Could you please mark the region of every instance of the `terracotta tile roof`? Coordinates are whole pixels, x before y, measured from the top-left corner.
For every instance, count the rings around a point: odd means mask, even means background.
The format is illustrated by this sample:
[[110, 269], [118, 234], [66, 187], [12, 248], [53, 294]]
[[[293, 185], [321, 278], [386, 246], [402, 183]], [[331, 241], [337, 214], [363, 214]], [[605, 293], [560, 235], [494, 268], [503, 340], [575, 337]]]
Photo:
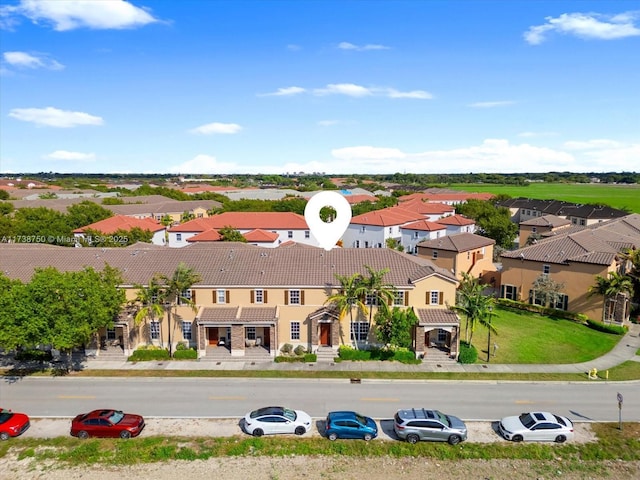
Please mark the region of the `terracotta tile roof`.
[[449, 235], [435, 239], [422, 241], [417, 246], [421, 247], [448, 251], [463, 252], [480, 248], [496, 244], [495, 240], [471, 233], [458, 233], [460, 234]]
[[496, 195], [489, 193], [454, 192], [443, 192], [439, 193], [433, 192], [427, 192], [425, 193], [415, 193], [399, 197], [399, 202], [404, 202], [412, 200], [418, 200], [426, 202], [450, 202], [459, 203], [464, 202], [470, 199], [485, 200], [489, 200]]
[[276, 233], [270, 231], [266, 231], [261, 229], [255, 229], [242, 235], [247, 239], [248, 242], [261, 242], [274, 243], [278, 238], [280, 236]]
[[461, 215], [456, 214], [451, 216], [441, 218], [436, 222], [445, 225], [464, 226], [471, 225], [475, 224], [475, 221]]
[[563, 226], [568, 226], [572, 224], [570, 220], [553, 215], [546, 215], [534, 218], [526, 221], [520, 222], [520, 225], [533, 226], [546, 227], [550, 227], [555, 228]]
[[640, 248], [640, 214], [632, 214], [624, 217], [592, 225], [577, 232], [571, 229], [571, 233], [563, 233], [545, 239], [535, 244], [513, 251], [503, 253], [502, 256], [506, 258], [516, 258], [540, 262], [568, 264], [572, 262], [591, 263], [602, 265], [610, 265], [619, 251], [624, 248]]
[[431, 231], [446, 230], [446, 226], [438, 223], [425, 220], [421, 220], [419, 221], [410, 223], [405, 225], [401, 227], [401, 229], [425, 231]]
[[351, 224], [379, 226], [393, 226], [402, 225], [406, 223], [421, 220], [424, 218], [421, 214], [398, 207], [391, 207], [374, 211], [352, 217]]
[[256, 229], [271, 230], [309, 230], [303, 215], [290, 212], [226, 212], [221, 214], [205, 218], [201, 218], [192, 220], [171, 228], [170, 232], [199, 232], [210, 229], [219, 229], [229, 226], [239, 230], [252, 230]]
[[238, 314], [238, 320], [244, 323], [262, 323], [269, 322], [273, 323], [277, 318], [278, 313], [276, 307], [240, 307]]
[[455, 212], [455, 208], [453, 206], [437, 202], [430, 203], [417, 199], [412, 199], [399, 204], [402, 208], [420, 213], [424, 215], [432, 215], [439, 214], [443, 215], [447, 214], [451, 214]]
[[132, 217], [121, 215], [117, 215], [74, 230], [73, 233], [82, 233], [88, 230], [93, 230], [101, 232], [105, 234], [110, 234], [115, 233], [119, 230], [129, 231], [135, 227], [153, 232], [163, 231], [165, 227], [153, 219], [149, 218], [139, 219]]
[[363, 202], [372, 202], [372, 203], [377, 201], [377, 198], [372, 195], [359, 194], [355, 195], [344, 195], [344, 198], [347, 200], [350, 205], [352, 205]]
[[457, 326], [460, 324], [460, 320], [458, 316], [454, 311], [447, 309], [416, 309], [416, 313], [418, 320], [420, 326], [430, 326], [434, 325], [453, 326]]
[[268, 249], [237, 242], [209, 242], [191, 244], [182, 248], [156, 248], [139, 245], [123, 248], [85, 248], [55, 247], [48, 245], [0, 244], [1, 268], [8, 277], [28, 281], [33, 274], [35, 268], [51, 266], [63, 271], [75, 271], [87, 266], [101, 271], [106, 263], [121, 270], [125, 285], [146, 284], [156, 272], [171, 276], [181, 261], [192, 267], [201, 275], [202, 279], [199, 285], [216, 287], [255, 286], [303, 287], [338, 286], [336, 275], [367, 274], [365, 264], [376, 270], [390, 268], [384, 279], [399, 288], [412, 288], [412, 283], [427, 276], [437, 276], [451, 282], [457, 283], [455, 276], [446, 270], [436, 266], [429, 260], [387, 249], [333, 249], [329, 251], [318, 248], [301, 248], [297, 245], [286, 248]]
[[222, 237], [216, 229], [210, 229], [197, 234], [193, 236], [186, 239], [187, 242], [208, 242], [221, 241]]
[[208, 307], [202, 309], [198, 316], [198, 324], [205, 323], [224, 323], [229, 324], [237, 321], [238, 311], [241, 307]]

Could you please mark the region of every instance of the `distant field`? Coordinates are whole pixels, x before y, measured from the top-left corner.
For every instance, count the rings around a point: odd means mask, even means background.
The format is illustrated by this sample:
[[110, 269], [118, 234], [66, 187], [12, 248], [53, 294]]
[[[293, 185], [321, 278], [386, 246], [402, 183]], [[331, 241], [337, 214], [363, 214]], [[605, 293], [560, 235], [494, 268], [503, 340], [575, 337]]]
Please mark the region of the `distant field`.
[[624, 209], [636, 213], [640, 213], [640, 185], [563, 184], [559, 183], [532, 183], [527, 186], [500, 185], [486, 184], [457, 184], [447, 185], [447, 188], [471, 192], [485, 192], [497, 194], [504, 194], [514, 197], [522, 197], [536, 199], [553, 199], [582, 204], [601, 204], [620, 209]]

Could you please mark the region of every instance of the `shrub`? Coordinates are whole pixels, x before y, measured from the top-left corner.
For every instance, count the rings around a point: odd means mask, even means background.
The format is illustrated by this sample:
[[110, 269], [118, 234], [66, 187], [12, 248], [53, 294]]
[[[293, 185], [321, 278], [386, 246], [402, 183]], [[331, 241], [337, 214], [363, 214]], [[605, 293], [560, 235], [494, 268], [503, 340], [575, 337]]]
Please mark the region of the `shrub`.
[[174, 353], [173, 357], [178, 360], [195, 359], [197, 359], [197, 352], [195, 349], [191, 348], [186, 348], [178, 349], [176, 346], [176, 350]]
[[276, 356], [274, 360], [275, 363], [291, 363], [302, 362], [304, 361], [304, 357], [300, 356], [286, 356], [282, 355], [280, 356]]
[[302, 358], [305, 363], [312, 363], [317, 361], [317, 355], [313, 353], [305, 353]]
[[295, 355], [300, 356], [304, 355], [306, 352], [306, 350], [304, 346], [300, 345], [298, 345], [293, 351]]
[[417, 359], [414, 352], [404, 348], [399, 350], [395, 351], [393, 356], [393, 360], [406, 364], [417, 364], [422, 362], [418, 359]]
[[478, 357], [478, 353], [475, 346], [469, 344], [465, 342], [460, 342], [460, 350], [458, 358], [458, 362], [465, 364], [472, 364], [476, 362]]
[[176, 346], [176, 351], [179, 351], [188, 350], [189, 348], [186, 342], [179, 342]]
[[15, 355], [15, 359], [19, 361], [35, 361], [46, 362], [52, 360], [52, 355], [50, 351], [48, 351], [37, 349], [27, 349], [19, 352]]
[[607, 324], [589, 319], [587, 319], [587, 325], [588, 327], [601, 332], [618, 335], [623, 335], [627, 333], [628, 327], [624, 326], [612, 325]]
[[338, 352], [339, 356], [342, 360], [361, 361], [371, 360], [371, 351], [365, 350], [357, 350], [352, 347], [348, 346], [340, 346]]
[[154, 347], [137, 348], [133, 353], [128, 359], [128, 361], [144, 361], [165, 360], [169, 360], [169, 354], [168, 350], [160, 348]]
[[565, 319], [574, 321], [584, 323], [588, 320], [587, 316], [583, 314], [565, 311], [528, 303], [502, 298], [497, 298], [496, 303], [501, 307], [514, 310], [526, 311], [552, 317]]
[[291, 353], [293, 350], [293, 345], [289, 344], [290, 343], [286, 343], [281, 347], [280, 351], [284, 354], [291, 354]]

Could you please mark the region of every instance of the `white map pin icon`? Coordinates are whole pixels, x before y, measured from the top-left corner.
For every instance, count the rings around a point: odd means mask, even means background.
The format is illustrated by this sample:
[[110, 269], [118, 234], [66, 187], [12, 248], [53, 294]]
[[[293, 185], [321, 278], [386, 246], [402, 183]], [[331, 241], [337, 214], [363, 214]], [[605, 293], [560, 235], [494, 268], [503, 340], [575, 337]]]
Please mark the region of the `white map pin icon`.
[[[350, 222], [352, 215], [351, 207], [346, 199], [341, 195], [335, 192], [327, 191], [323, 191], [312, 196], [306, 205], [304, 214], [306, 222], [312, 234], [318, 241], [321, 247], [328, 251], [333, 248], [346, 230]], [[320, 217], [320, 210], [324, 207], [330, 207], [334, 209], [336, 213], [336, 218], [330, 223], [324, 222]]]

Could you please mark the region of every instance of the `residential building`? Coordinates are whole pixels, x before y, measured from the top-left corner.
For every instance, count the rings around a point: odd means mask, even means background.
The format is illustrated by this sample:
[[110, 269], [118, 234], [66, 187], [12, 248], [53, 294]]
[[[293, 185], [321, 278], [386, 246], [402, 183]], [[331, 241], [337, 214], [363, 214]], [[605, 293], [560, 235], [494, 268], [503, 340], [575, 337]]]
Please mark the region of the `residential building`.
[[[88, 231], [98, 232], [105, 236], [113, 236], [119, 232], [128, 232], [135, 228], [153, 233], [151, 243], [155, 245], [165, 245], [166, 241], [166, 227], [155, 220], [149, 217], [141, 219], [121, 215], [117, 215], [74, 230], [73, 233], [77, 239], [84, 239], [91, 245], [92, 239], [87, 234]], [[118, 239], [114, 237], [112, 241], [116, 243], [128, 243], [127, 239]], [[101, 241], [95, 240], [99, 243]]]
[[487, 193], [476, 193], [455, 191], [451, 191], [440, 189], [436, 189], [415, 193], [399, 197], [399, 201], [401, 204], [407, 201], [414, 201], [416, 200], [431, 203], [441, 203], [449, 205], [455, 205], [466, 202], [471, 199], [486, 201], [493, 198], [495, 194]]
[[573, 225], [580, 226], [586, 226], [625, 216], [627, 212], [606, 206], [586, 204], [577, 204], [555, 200], [542, 200], [521, 198], [503, 200], [496, 205], [510, 209], [512, 221], [518, 224], [539, 217], [547, 215], [553, 215], [570, 220]]
[[518, 242], [521, 247], [533, 242], [537, 242], [540, 238], [549, 236], [559, 232], [562, 233], [566, 228], [571, 226], [572, 222], [565, 218], [559, 217], [555, 215], [545, 215], [540, 217], [536, 217], [519, 223], [519, 238]]
[[439, 219], [436, 223], [446, 226], [447, 235], [451, 235], [461, 233], [474, 233], [476, 229], [475, 221], [464, 216], [456, 214]]
[[352, 217], [351, 221], [342, 238], [344, 248], [385, 248], [388, 239], [392, 239], [396, 241], [400, 244], [402, 237], [401, 227], [407, 224], [425, 219], [422, 214], [396, 206], [370, 212]]
[[412, 222], [400, 227], [401, 233], [401, 243], [406, 253], [417, 254], [417, 245], [422, 242], [428, 240], [436, 239], [447, 234], [447, 228], [446, 226], [436, 222], [425, 220], [421, 220], [414, 222]]

